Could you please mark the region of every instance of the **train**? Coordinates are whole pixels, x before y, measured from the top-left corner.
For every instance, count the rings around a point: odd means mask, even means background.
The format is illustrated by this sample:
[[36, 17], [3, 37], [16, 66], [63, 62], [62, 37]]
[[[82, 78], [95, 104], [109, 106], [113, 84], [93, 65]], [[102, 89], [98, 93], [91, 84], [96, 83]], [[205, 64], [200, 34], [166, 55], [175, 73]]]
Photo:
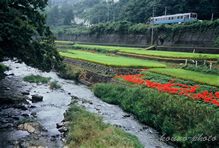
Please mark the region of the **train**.
[[155, 24], [162, 24], [177, 23], [181, 23], [191, 21], [197, 20], [198, 14], [196, 13], [182, 13], [180, 14], [166, 15], [162, 16], [154, 17], [154, 19], [153, 18], [152, 16], [150, 23], [151, 24], [153, 24], [153, 20], [154, 20], [154, 23]]

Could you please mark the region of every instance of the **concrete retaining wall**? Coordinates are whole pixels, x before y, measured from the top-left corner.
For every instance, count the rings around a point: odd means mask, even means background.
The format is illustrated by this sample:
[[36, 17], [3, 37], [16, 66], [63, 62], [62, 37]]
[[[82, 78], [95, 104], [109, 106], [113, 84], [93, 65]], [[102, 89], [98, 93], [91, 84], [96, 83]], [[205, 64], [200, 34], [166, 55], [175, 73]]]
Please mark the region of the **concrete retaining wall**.
[[[180, 36], [176, 35], [170, 40], [166, 39], [162, 41], [161, 36], [165, 34], [161, 33], [154, 35], [154, 44], [168, 46], [189, 47], [196, 47], [194, 46], [201, 47], [213, 47], [214, 43], [214, 42], [219, 35], [214, 33], [214, 30], [209, 30], [204, 34], [203, 34], [199, 31], [194, 32], [194, 33], [190, 30], [188, 31], [183, 33], [182, 32]], [[151, 43], [151, 35], [140, 35], [142, 34], [134, 35], [129, 35], [109, 34], [107, 35], [103, 35], [97, 36], [93, 35], [89, 36], [88, 35], [78, 36], [70, 36], [66, 35], [58, 36], [57, 37], [58, 40], [78, 42], [102, 43], [120, 44], [145, 45], [150, 45]]]

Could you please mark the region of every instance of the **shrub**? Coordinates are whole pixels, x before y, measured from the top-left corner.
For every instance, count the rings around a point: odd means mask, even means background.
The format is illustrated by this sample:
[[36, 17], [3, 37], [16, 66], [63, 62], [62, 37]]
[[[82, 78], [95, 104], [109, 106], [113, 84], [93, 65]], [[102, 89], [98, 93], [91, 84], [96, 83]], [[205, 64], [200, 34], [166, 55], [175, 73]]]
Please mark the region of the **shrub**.
[[219, 37], [217, 37], [214, 43], [214, 47], [219, 47]]
[[5, 76], [4, 71], [8, 70], [9, 68], [5, 65], [0, 63], [0, 80], [4, 78]]
[[61, 85], [58, 84], [58, 81], [54, 81], [50, 82], [50, 89], [57, 89], [61, 88]]

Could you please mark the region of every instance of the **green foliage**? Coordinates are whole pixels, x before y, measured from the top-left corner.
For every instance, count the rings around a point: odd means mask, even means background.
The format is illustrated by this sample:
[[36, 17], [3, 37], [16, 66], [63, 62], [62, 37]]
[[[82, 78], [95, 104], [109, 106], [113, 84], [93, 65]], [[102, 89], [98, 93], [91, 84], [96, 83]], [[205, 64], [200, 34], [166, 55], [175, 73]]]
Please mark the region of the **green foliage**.
[[68, 79], [78, 79], [83, 76], [83, 71], [80, 67], [76, 67], [71, 65], [66, 64], [64, 69], [61, 71], [60, 70], [58, 74], [61, 78]]
[[21, 119], [23, 120], [19, 120], [18, 124], [30, 123], [31, 122], [36, 122], [36, 120], [34, 119]]
[[203, 0], [199, 1], [195, 0], [190, 0], [188, 1], [182, 0], [135, 0], [129, 0], [127, 4], [124, 6], [119, 8], [122, 8], [119, 14], [119, 20], [126, 20], [135, 23], [145, 23], [151, 16], [152, 18], [153, 5], [157, 5], [155, 7], [156, 11], [155, 12], [155, 16], [160, 16], [164, 15], [165, 11], [165, 6], [169, 7], [168, 8], [167, 11], [167, 15], [174, 14], [189, 12], [194, 12], [198, 13], [198, 19], [205, 20], [210, 20], [210, 15], [211, 17], [212, 12], [216, 12], [214, 16], [215, 18], [219, 18], [217, 11], [219, 7], [219, 2], [216, 0], [211, 1], [209, 0]]
[[67, 145], [70, 147], [100, 147], [98, 148], [107, 147], [128, 147], [143, 148], [142, 144], [138, 141], [137, 137], [125, 132], [117, 127], [114, 127], [109, 124], [103, 123], [102, 118], [92, 113], [86, 111], [80, 107], [79, 107], [75, 105], [71, 105], [65, 115], [65, 120], [70, 121], [68, 125], [69, 129], [67, 137]]
[[4, 72], [5, 71], [9, 69], [6, 65], [0, 63], [0, 80], [4, 78], [5, 77]]
[[12, 104], [21, 103], [25, 103], [26, 102], [26, 98], [25, 97], [15, 96], [11, 96], [3, 94], [0, 94], [0, 104]]
[[145, 75], [147, 75], [141, 79], [147, 80], [151, 80], [149, 81], [156, 82], [161, 84], [165, 84], [168, 83], [174, 79], [175, 79], [175, 84], [176, 83], [178, 83], [190, 86], [198, 85], [201, 88], [196, 89], [196, 92], [197, 94], [200, 93], [205, 90], [209, 92], [211, 92], [215, 93], [217, 90], [215, 86], [203, 85], [197, 82], [195, 82], [191, 80], [187, 80], [179, 79], [178, 77], [176, 80], [175, 77], [173, 77], [165, 75], [152, 72], [148, 71], [143, 71], [145, 72], [141, 72], [140, 74]]
[[69, 10], [65, 16], [64, 18], [63, 25], [70, 25], [72, 20], [74, 20], [74, 15], [72, 11], [73, 10]]
[[217, 37], [214, 43], [214, 47], [219, 47], [219, 37]]
[[56, 49], [54, 42], [55, 38], [50, 30], [49, 26], [45, 25], [46, 16], [39, 11], [43, 11], [46, 6], [47, 0], [29, 1], [31, 0], [23, 1], [19, 1], [13, 2], [15, 1], [2, 0], [0, 3], [0, 31], [1, 29], [0, 36], [0, 59], [3, 59], [3, 57], [7, 57], [13, 59], [15, 56], [20, 62], [24, 62], [28, 65], [37, 68], [42, 69], [40, 70], [49, 72], [52, 68], [59, 69], [62, 64], [62, 59]]
[[[138, 87], [137, 88], [119, 85], [117, 84], [99, 84], [94, 88], [94, 92], [96, 96], [109, 103], [117, 104], [117, 105], [121, 106], [124, 110], [134, 114], [140, 121], [155, 128], [163, 134], [171, 137], [176, 136], [187, 137], [191, 137], [203, 134], [202, 137], [207, 136], [209, 137], [210, 135], [218, 137], [218, 129], [219, 121], [216, 116], [218, 116], [218, 109], [215, 108], [214, 105], [204, 104], [200, 104], [191, 100], [189, 100], [185, 97], [174, 95], [169, 94], [155, 90], [149, 88], [145, 89]], [[196, 141], [191, 142], [192, 139], [188, 139], [184, 144], [181, 140], [177, 143], [186, 147], [216, 147], [219, 140], [206, 142], [206, 141]]]
[[50, 89], [57, 89], [61, 88], [61, 85], [58, 84], [58, 81], [54, 81], [50, 82]]
[[210, 74], [206, 74], [198, 72], [188, 70], [180, 69], [161, 69], [155, 68], [157, 69], [150, 69], [149, 71], [156, 73], [165, 75], [175, 77], [173, 78], [177, 78], [185, 80], [193, 81], [201, 84], [205, 84], [218, 87], [219, 85], [219, 76], [217, 75]]
[[218, 68], [215, 67], [215, 68], [210, 69], [210, 66], [206, 66], [202, 65], [204, 66], [199, 66], [195, 67], [195, 65], [191, 65], [191, 66], [186, 65], [186, 66], [181, 67], [182, 69], [194, 71], [200, 72], [208, 74], [214, 74], [219, 75], [219, 71]]
[[43, 83], [41, 84], [48, 83], [50, 81], [51, 77], [43, 77], [39, 75], [33, 75], [33, 74], [29, 76], [26, 76], [22, 79], [25, 81], [32, 83], [38, 83], [36, 84]]

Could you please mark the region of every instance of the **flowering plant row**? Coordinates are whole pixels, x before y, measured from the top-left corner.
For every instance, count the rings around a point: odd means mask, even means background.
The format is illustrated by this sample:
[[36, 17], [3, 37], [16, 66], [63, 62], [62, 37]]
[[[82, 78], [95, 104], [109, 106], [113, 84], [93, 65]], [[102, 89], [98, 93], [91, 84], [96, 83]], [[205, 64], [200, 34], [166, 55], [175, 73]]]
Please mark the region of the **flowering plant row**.
[[[119, 79], [121, 78], [126, 81], [131, 82], [136, 84], [145, 85], [148, 87], [157, 89], [157, 90], [170, 93], [171, 94], [177, 94], [181, 96], [187, 96], [195, 100], [204, 100], [204, 102], [207, 102], [219, 106], [219, 92], [213, 93], [214, 92], [203, 91], [200, 93], [195, 94], [196, 90], [196, 89], [200, 88], [200, 87], [196, 85], [192, 86], [184, 85], [185, 84], [175, 83], [176, 78], [171, 81], [168, 82], [170, 83], [162, 84], [146, 80], [140, 78], [147, 76], [145, 75], [138, 74], [136, 75], [117, 75], [114, 77]], [[144, 70], [145, 71], [148, 69]]]
[[[106, 55], [111, 56], [109, 55], [114, 56], [115, 56], [115, 54], [109, 53]], [[87, 52], [87, 50], [79, 49], [77, 50], [79, 51], [83, 51]], [[96, 51], [89, 51], [92, 53], [98, 53], [98, 51], [94, 52]]]

